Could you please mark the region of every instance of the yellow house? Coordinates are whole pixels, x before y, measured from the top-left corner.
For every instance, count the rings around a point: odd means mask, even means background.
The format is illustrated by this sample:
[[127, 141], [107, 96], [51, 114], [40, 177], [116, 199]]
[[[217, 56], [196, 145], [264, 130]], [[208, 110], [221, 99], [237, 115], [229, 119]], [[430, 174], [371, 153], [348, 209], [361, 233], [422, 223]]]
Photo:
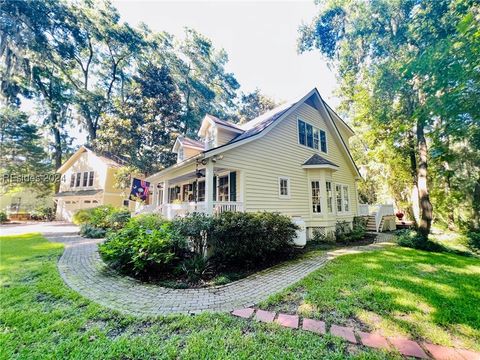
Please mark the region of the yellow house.
[[147, 178], [152, 187], [152, 201], [143, 211], [160, 212], [168, 218], [194, 211], [212, 214], [225, 211], [278, 211], [306, 224], [310, 236], [314, 228], [324, 232], [333, 230], [338, 221], [352, 222], [353, 218], [363, 212], [359, 208], [356, 181], [362, 179], [349, 151], [348, 142], [354, 132], [323, 100], [317, 90], [313, 89], [300, 100], [282, 105], [244, 124], [238, 125], [207, 115], [204, 119], [198, 134], [200, 141], [179, 137], [173, 149], [177, 154], [178, 163]]
[[61, 182], [59, 191], [55, 196], [55, 200], [57, 204], [57, 211], [56, 215], [57, 219], [71, 221], [73, 215], [77, 210], [89, 208], [101, 205], [108, 204], [118, 207], [128, 203], [125, 202], [126, 196], [122, 190], [115, 188], [115, 183], [114, 174], [121, 165], [116, 161], [109, 157], [97, 154], [85, 146], [81, 146], [58, 170], [61, 175]]

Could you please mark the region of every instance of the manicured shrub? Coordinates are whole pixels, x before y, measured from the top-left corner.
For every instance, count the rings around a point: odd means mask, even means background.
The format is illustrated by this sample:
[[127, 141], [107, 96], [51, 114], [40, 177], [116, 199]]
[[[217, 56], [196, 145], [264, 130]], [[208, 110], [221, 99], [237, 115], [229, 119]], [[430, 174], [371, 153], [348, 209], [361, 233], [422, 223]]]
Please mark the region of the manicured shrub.
[[201, 213], [192, 213], [185, 217], [173, 219], [173, 226], [179, 234], [188, 240], [190, 250], [196, 254], [202, 255], [206, 255], [207, 245], [207, 237], [212, 231], [214, 224], [214, 217]]
[[272, 263], [292, 253], [293, 249], [293, 240], [296, 235], [297, 226], [286, 216], [276, 213], [265, 212], [257, 213], [225, 212], [214, 217], [211, 233], [207, 235], [211, 253], [211, 257], [217, 268], [254, 268], [265, 262]]
[[80, 228], [80, 235], [86, 238], [101, 238], [105, 237], [106, 233], [106, 230], [102, 228], [98, 228], [89, 224], [82, 224]]
[[125, 226], [120, 230], [109, 233], [105, 242], [99, 246], [99, 252], [104, 261], [114, 268], [126, 273], [141, 277], [152, 277], [172, 270], [185, 250], [185, 242], [172, 227], [172, 223], [164, 219], [157, 215], [147, 214], [131, 218]]
[[7, 222], [8, 218], [7, 214], [3, 211], [0, 211], [0, 223], [4, 223]]
[[121, 229], [122, 228], [127, 224], [131, 217], [131, 215], [130, 211], [126, 208], [115, 208], [107, 215], [106, 216], [105, 221], [108, 229], [115, 230]]
[[445, 252], [449, 250], [439, 243], [421, 237], [416, 231], [412, 230], [405, 229], [397, 231], [397, 241], [400, 246], [422, 250], [434, 252]]
[[87, 209], [83, 209], [76, 212], [73, 217], [73, 222], [78, 225], [88, 225], [87, 229], [91, 234], [94, 228], [99, 229], [98, 234], [100, 234], [102, 229], [104, 234], [110, 230], [118, 230], [124, 227], [131, 217], [129, 210], [125, 208], [115, 208], [109, 204]]

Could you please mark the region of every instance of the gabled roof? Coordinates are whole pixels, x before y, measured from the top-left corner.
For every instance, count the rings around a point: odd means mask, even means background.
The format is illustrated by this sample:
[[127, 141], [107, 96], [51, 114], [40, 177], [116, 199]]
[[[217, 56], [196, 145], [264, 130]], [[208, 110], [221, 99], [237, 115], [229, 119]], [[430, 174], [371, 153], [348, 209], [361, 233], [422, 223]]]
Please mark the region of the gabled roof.
[[205, 145], [201, 142], [184, 136], [178, 136], [174, 144], [173, 148], [173, 152], [177, 152], [178, 151], [178, 147], [181, 145], [185, 147], [194, 148], [199, 150], [203, 150], [205, 149]]
[[328, 165], [333, 166], [338, 168], [338, 165], [337, 165], [330, 161], [317, 154], [312, 155], [308, 160], [303, 163], [304, 166], [326, 165]]
[[328, 160], [317, 154], [312, 155], [309, 159], [303, 163], [302, 168], [307, 169], [329, 169], [335, 171], [339, 170], [339, 166]]
[[63, 173], [79, 158], [81, 154], [85, 152], [89, 152], [93, 154], [101, 160], [108, 166], [116, 167], [120, 167], [121, 165], [120, 163], [121, 161], [119, 157], [116, 157], [119, 159], [115, 160], [113, 159], [114, 155], [107, 153], [103, 153], [99, 154], [84, 145], [82, 145], [70, 158], [65, 161], [59, 169], [57, 169], [57, 173]]
[[[341, 126], [348, 127], [349, 131], [353, 132], [343, 120], [326, 104], [316, 88], [314, 88], [299, 100], [292, 102], [283, 104], [241, 125], [233, 124], [219, 119], [211, 115], [206, 115], [206, 119], [222, 126], [229, 126], [241, 133], [227, 143], [217, 147], [204, 151], [199, 154], [173, 166], [174, 169], [201, 157], [210, 157], [258, 138], [262, 137], [302, 104], [308, 100], [314, 99], [318, 109], [322, 111], [331, 122], [335, 135], [339, 138], [344, 150], [351, 162], [352, 166], [358, 177], [362, 177], [361, 176], [348, 148], [338, 129], [336, 117], [342, 122]], [[327, 164], [334, 169], [339, 167], [334, 164]], [[160, 171], [162, 174], [173, 167]], [[204, 128], [203, 124], [199, 131], [199, 135]], [[303, 165], [308, 167], [309, 165]]]

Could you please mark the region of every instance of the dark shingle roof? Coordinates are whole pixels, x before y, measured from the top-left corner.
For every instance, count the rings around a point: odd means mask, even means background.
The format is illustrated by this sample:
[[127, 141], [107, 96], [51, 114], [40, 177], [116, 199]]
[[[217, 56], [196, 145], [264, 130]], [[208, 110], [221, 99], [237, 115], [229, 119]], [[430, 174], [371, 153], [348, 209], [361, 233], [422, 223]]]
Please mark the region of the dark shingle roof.
[[315, 154], [309, 158], [303, 165], [329, 165], [337, 167], [339, 166], [330, 161], [324, 158], [317, 154]]

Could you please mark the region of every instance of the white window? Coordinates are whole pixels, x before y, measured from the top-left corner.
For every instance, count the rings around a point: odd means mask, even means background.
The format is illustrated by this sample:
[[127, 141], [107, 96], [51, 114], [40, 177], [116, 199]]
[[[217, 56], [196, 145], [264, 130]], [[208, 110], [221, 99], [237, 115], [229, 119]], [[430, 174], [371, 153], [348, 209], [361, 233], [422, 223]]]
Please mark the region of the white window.
[[326, 192], [327, 204], [328, 212], [331, 213], [333, 212], [333, 197], [332, 182], [330, 181], [326, 181]]
[[211, 149], [215, 147], [215, 130], [212, 126], [208, 131], [207, 133], [206, 140], [206, 149]]
[[347, 212], [349, 211], [349, 195], [348, 186], [344, 185], [343, 188], [343, 197], [344, 211]]
[[79, 187], [80, 186], [82, 173], [76, 173], [76, 178], [75, 187]]
[[94, 173], [95, 172], [91, 171], [89, 173], [89, 179], [88, 186], [93, 186], [94, 177]]
[[326, 132], [309, 124], [302, 120], [298, 119], [298, 140], [299, 144], [300, 144], [313, 149], [320, 150], [325, 153], [327, 153], [327, 145]]
[[342, 196], [341, 185], [336, 184], [335, 186], [336, 194], [336, 200], [337, 212], [342, 212]]
[[278, 188], [280, 198], [290, 198], [290, 179], [287, 177], [279, 177], [278, 180], [278, 184], [279, 190]]
[[320, 181], [316, 180], [315, 181], [311, 181], [312, 201], [312, 209], [314, 213], [321, 213], [321, 202], [320, 185]]
[[75, 174], [71, 174], [70, 185], [71, 188], [73, 188], [75, 184]]
[[180, 146], [178, 150], [177, 157], [178, 162], [180, 162], [184, 160], [184, 151], [183, 146]]
[[336, 184], [335, 186], [336, 194], [336, 198], [337, 212], [349, 212], [349, 187], [346, 185]]
[[89, 174], [88, 172], [84, 172], [83, 174], [83, 178], [82, 185], [84, 187], [86, 187], [88, 182], [88, 174]]
[[218, 177], [217, 196], [217, 201], [221, 201], [219, 202], [225, 201], [229, 202], [229, 176], [227, 175], [225, 176]]

